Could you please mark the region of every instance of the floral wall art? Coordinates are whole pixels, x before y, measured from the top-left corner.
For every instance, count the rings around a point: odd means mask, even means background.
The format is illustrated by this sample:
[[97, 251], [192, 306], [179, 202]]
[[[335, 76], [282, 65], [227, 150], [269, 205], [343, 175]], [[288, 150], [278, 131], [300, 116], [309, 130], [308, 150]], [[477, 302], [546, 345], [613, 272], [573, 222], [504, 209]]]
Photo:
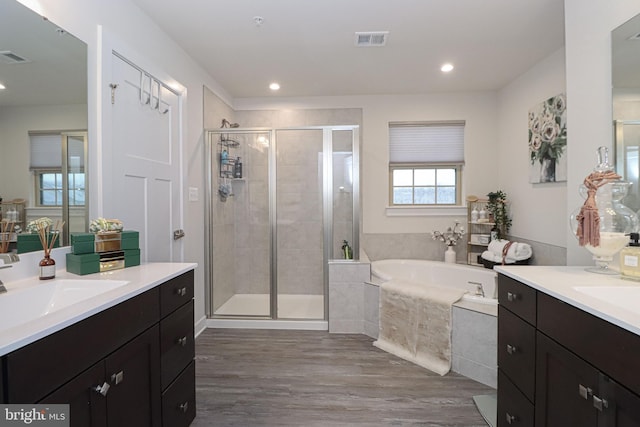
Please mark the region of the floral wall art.
[[559, 94], [540, 103], [529, 110], [529, 122], [528, 141], [530, 165], [530, 183], [536, 183], [562, 182], [567, 180], [566, 145], [567, 141], [566, 118], [566, 94]]

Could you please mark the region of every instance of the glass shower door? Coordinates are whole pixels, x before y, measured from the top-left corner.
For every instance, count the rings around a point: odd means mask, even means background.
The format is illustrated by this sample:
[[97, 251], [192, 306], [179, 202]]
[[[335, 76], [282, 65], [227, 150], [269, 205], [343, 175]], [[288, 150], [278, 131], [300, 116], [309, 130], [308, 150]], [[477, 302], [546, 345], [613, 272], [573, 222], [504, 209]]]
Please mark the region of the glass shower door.
[[276, 153], [275, 164], [276, 178], [275, 233], [276, 267], [275, 278], [277, 294], [277, 317], [281, 319], [324, 319], [325, 290], [324, 263], [324, 200], [325, 185], [324, 181], [326, 162], [324, 158], [324, 129], [288, 129], [276, 131]]

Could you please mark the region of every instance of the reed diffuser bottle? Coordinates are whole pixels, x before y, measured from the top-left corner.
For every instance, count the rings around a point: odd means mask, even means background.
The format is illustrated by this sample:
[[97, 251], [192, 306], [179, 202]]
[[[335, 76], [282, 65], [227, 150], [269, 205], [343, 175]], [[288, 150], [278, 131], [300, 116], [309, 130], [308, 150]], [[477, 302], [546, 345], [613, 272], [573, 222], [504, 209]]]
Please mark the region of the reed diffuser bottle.
[[44, 253], [44, 257], [39, 263], [39, 280], [46, 280], [55, 278], [56, 270], [56, 265], [55, 261], [51, 256], [51, 252], [65, 222], [57, 222], [55, 229], [51, 227], [53, 222], [50, 218], [41, 218], [29, 224], [28, 228], [33, 227], [37, 231]]

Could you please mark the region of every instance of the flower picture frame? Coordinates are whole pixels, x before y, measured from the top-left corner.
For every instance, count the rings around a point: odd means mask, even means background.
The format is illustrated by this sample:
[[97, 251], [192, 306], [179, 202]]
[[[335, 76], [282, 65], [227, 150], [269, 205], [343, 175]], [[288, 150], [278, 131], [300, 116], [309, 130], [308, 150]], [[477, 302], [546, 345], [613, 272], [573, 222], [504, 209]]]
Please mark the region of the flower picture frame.
[[566, 149], [567, 139], [566, 116], [566, 95], [562, 93], [545, 100], [530, 109], [528, 115], [528, 141], [530, 168], [529, 183], [543, 183], [562, 182], [567, 180], [567, 158]]

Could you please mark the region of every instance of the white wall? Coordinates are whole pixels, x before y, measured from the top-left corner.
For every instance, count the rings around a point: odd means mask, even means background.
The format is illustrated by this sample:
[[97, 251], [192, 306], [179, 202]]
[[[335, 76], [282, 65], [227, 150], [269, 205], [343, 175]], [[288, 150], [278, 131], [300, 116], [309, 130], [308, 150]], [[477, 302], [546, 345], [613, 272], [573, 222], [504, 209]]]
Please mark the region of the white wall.
[[[228, 102], [230, 98], [217, 82], [208, 75], [149, 18], [128, 0], [18, 0], [87, 43], [88, 55], [89, 151], [91, 171], [91, 189], [98, 187], [102, 178], [96, 171], [98, 148], [104, 143], [106, 148], [110, 142], [102, 139], [104, 124], [100, 122], [102, 97], [101, 90], [110, 82], [102, 81], [99, 74], [102, 64], [102, 45], [100, 28], [126, 46], [128, 51], [137, 52], [154, 74], [169, 76], [186, 88], [185, 129], [186, 138], [183, 142], [184, 188], [199, 187], [201, 198], [196, 202], [185, 202], [184, 207], [185, 252], [184, 261], [197, 262], [199, 266], [195, 273], [196, 291], [195, 317], [198, 321], [204, 317], [204, 231], [204, 180], [203, 115], [202, 110], [204, 85], [216, 91], [217, 95]], [[90, 218], [100, 216], [102, 203], [97, 197], [97, 193], [92, 191], [90, 197], [91, 209]]]
[[[474, 93], [443, 93], [424, 95], [394, 96], [321, 97], [301, 99], [237, 99], [235, 105], [236, 110], [277, 110], [323, 108], [362, 108], [363, 112], [361, 161], [362, 169], [361, 189], [362, 195], [362, 229], [364, 233], [427, 233], [453, 225], [452, 217], [449, 213], [441, 216], [387, 216], [388, 198], [388, 122], [393, 121], [420, 121], [465, 120], [465, 156], [466, 162], [463, 173], [463, 188], [466, 194], [482, 196], [498, 188], [498, 172], [496, 154], [498, 149], [497, 96], [496, 92], [478, 92]], [[466, 222], [466, 211], [462, 210], [460, 218]]]
[[[579, 185], [592, 169], [596, 162], [595, 151], [601, 144], [612, 150], [611, 35], [612, 30], [640, 12], [640, 2], [636, 0], [590, 0], [565, 0], [566, 77], [568, 110], [567, 109], [568, 141], [568, 174], [566, 208], [569, 213], [583, 202], [577, 191]], [[567, 227], [566, 237], [567, 245], [567, 263], [571, 265], [592, 264], [590, 253], [579, 246]]]
[[[499, 92], [498, 113], [499, 149], [496, 156], [499, 167], [499, 185], [507, 194], [511, 203], [510, 207], [513, 223], [510, 234], [516, 237], [562, 247], [566, 246], [566, 230], [569, 222], [566, 207], [567, 183], [529, 184], [528, 119], [528, 112], [531, 107], [555, 95], [565, 92], [565, 51], [561, 49], [539, 63]], [[568, 138], [573, 138], [574, 125], [568, 122]], [[569, 109], [576, 104], [568, 100]]]

